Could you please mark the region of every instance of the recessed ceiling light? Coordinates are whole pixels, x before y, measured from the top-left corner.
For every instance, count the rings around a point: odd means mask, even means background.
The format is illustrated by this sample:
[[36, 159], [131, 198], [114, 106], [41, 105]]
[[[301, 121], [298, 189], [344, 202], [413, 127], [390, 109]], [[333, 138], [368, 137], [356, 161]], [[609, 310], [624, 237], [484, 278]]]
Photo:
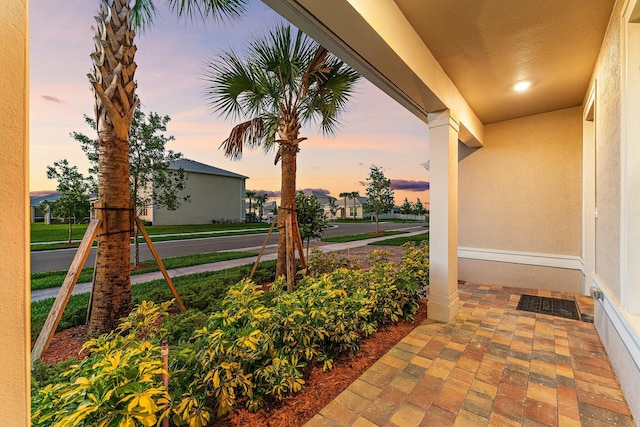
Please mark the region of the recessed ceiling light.
[[529, 81], [520, 81], [513, 86], [513, 90], [518, 91], [516, 92], [521, 92], [525, 91], [531, 86], [531, 82]]

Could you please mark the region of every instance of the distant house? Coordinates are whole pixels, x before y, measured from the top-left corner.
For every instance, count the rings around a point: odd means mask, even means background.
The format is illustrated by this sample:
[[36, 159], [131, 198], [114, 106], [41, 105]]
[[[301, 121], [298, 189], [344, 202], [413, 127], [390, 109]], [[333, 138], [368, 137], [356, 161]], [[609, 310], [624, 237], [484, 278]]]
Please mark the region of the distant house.
[[181, 194], [190, 196], [190, 201], [182, 203], [178, 210], [172, 211], [162, 208], [156, 208], [152, 207], [141, 215], [141, 219], [149, 221], [156, 225], [178, 225], [211, 223], [213, 221], [233, 221], [242, 222], [245, 218], [244, 208], [245, 190], [245, 181], [248, 177], [189, 159], [180, 159], [171, 163], [168, 169], [175, 170], [184, 169], [188, 177], [185, 190]]
[[344, 197], [336, 201], [338, 208], [337, 217], [344, 219], [364, 219], [364, 206], [368, 200], [368, 197], [357, 196], [354, 201], [354, 197]]
[[53, 192], [53, 191], [47, 194], [43, 194], [42, 192], [33, 193], [33, 195], [30, 195], [30, 219], [31, 223], [38, 222], [43, 222], [49, 224], [51, 220], [51, 215], [49, 211], [43, 210], [41, 206], [42, 202], [54, 202], [58, 200], [62, 195], [58, 192]]
[[325, 215], [327, 219], [331, 220], [335, 219], [338, 214], [334, 215], [331, 214], [330, 201], [332, 198], [335, 202], [336, 206], [338, 206], [338, 201], [336, 198], [329, 195], [325, 193], [312, 190], [302, 190], [307, 195], [311, 195], [315, 196], [319, 203], [323, 206]]

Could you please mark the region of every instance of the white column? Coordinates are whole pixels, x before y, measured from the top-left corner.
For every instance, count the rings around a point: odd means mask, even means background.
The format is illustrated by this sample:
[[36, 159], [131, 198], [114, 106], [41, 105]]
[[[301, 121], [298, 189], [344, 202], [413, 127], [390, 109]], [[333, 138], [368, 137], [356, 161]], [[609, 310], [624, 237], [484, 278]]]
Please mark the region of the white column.
[[429, 319], [446, 322], [451, 321], [459, 311], [459, 302], [457, 286], [458, 270], [458, 140], [459, 123], [452, 118], [448, 110], [429, 114], [430, 168], [430, 276], [429, 280], [430, 286], [427, 314]]

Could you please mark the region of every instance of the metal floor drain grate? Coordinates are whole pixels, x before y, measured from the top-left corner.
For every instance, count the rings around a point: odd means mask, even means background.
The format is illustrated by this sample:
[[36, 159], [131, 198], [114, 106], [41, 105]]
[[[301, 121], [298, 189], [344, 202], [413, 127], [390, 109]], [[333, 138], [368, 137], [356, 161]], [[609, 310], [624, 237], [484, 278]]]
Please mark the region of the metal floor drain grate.
[[520, 310], [566, 318], [576, 320], [581, 320], [575, 301], [563, 299], [537, 296], [532, 295], [522, 294], [516, 309]]

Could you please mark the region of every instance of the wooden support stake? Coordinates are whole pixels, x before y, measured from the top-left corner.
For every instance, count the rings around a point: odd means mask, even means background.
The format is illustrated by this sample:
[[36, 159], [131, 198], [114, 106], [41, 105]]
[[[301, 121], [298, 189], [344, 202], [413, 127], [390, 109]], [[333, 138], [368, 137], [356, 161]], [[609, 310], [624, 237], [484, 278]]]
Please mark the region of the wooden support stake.
[[306, 269], [306, 263], [301, 235], [298, 224], [297, 216], [298, 215], [294, 214], [293, 222], [292, 222], [294, 230], [293, 229], [293, 234], [295, 241], [296, 245], [297, 245], [302, 269]]
[[269, 230], [261, 248], [259, 252], [256, 260], [254, 264], [251, 272], [249, 276], [250, 281], [253, 277], [257, 269], [257, 267], [264, 252], [265, 248], [272, 233], [274, 227], [277, 223], [277, 216], [276, 216]]
[[136, 214], [135, 220], [138, 227], [142, 233], [147, 244], [155, 259], [157, 264], [161, 271], [166, 281], [169, 286], [174, 297], [182, 313], [186, 312], [186, 308], [179, 295], [176, 288], [165, 267], [151, 240], [140, 218]]
[[293, 234], [293, 223], [292, 218], [293, 216], [291, 211], [287, 211], [287, 215], [285, 217], [286, 248], [286, 260], [287, 282], [288, 291], [293, 291], [293, 285], [295, 282], [296, 267], [295, 248], [295, 244]]
[[62, 285], [33, 348], [31, 354], [32, 366], [34, 361], [39, 359], [49, 345], [71, 295], [80, 273], [86, 261], [93, 243], [98, 232], [101, 221], [97, 219], [92, 219], [87, 229], [76, 253]]

